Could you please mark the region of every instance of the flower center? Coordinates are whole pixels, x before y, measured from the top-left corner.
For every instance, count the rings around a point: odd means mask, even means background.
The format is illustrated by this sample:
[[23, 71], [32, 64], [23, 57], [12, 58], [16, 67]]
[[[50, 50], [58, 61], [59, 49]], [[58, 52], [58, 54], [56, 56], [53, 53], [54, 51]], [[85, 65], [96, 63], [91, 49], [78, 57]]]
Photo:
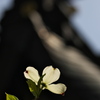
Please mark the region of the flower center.
[[44, 83], [42, 83], [42, 87], [45, 88], [48, 86]]

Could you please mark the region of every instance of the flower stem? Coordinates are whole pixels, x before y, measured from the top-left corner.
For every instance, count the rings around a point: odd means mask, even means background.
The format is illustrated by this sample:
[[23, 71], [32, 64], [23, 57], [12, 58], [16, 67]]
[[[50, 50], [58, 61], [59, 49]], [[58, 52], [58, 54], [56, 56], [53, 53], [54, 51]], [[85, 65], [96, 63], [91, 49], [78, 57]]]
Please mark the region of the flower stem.
[[38, 100], [38, 98], [36, 98], [33, 100]]

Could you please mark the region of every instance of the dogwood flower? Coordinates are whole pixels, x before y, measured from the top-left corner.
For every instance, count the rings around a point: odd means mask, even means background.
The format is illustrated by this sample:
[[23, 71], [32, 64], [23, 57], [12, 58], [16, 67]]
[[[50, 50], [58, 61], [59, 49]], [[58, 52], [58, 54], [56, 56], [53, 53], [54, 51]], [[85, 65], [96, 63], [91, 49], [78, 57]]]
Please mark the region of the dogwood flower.
[[[55, 82], [59, 79], [60, 75], [60, 70], [57, 68], [53, 68], [52, 66], [48, 66], [46, 67], [45, 67], [42, 73], [42, 75], [44, 75], [43, 79], [41, 84], [44, 86], [43, 90], [46, 89], [47, 89], [52, 92], [56, 94], [64, 94], [64, 92], [65, 92], [67, 88], [64, 84], [61, 83], [55, 84], [52, 83]], [[34, 84], [38, 84], [38, 82], [40, 78], [40, 76], [37, 70], [38, 69], [33, 68], [35, 67], [28, 66], [26, 69], [26, 71], [24, 73], [25, 78], [28, 79], [32, 80], [32, 81], [36, 83]]]

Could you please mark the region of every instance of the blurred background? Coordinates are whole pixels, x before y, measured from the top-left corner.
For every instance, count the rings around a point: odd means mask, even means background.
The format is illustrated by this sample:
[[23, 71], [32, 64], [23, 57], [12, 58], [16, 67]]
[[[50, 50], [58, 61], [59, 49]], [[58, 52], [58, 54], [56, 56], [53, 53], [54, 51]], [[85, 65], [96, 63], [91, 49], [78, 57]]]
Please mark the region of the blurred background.
[[[89, 47], [96, 56], [100, 56], [100, 46], [99, 41], [100, 33], [99, 35], [100, 29], [99, 30], [100, 23], [99, 16], [100, 18], [99, 5], [100, 1], [99, 0], [93, 1], [95, 0], [70, 0], [72, 5], [77, 9], [77, 11], [74, 15], [70, 17], [70, 20], [72, 24], [78, 31], [78, 35], [80, 35], [80, 36]], [[0, 0], [0, 20], [2, 19], [5, 13], [5, 11], [10, 10], [12, 7], [13, 9], [14, 4], [14, 0]]]
[[100, 0], [0, 0], [0, 81], [0, 99], [5, 100], [5, 92], [15, 95], [21, 100], [32, 100], [33, 98], [32, 94], [29, 91], [23, 75], [23, 72], [27, 66], [33, 66], [41, 72], [42, 72], [43, 68], [49, 65], [53, 65], [54, 67], [58, 67], [61, 71], [61, 77], [59, 81], [65, 84], [68, 88], [63, 98], [61, 95], [56, 95], [46, 90], [42, 94], [40, 98], [42, 100], [56, 100], [54, 99], [63, 100], [100, 100], [100, 42], [99, 35], [100, 30], [99, 26], [100, 22], [99, 16], [100, 18], [99, 8]]

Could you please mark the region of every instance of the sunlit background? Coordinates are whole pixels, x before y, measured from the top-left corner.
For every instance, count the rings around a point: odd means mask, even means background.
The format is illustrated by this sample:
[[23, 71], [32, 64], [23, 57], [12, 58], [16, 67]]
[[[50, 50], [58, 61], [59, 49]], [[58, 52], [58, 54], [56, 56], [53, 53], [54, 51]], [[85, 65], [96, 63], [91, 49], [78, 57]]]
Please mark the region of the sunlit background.
[[[99, 12], [100, 6], [100, 0], [71, 0], [73, 1], [72, 4], [76, 7], [77, 11], [71, 18], [72, 23], [74, 26], [79, 32], [78, 32], [79, 34], [83, 39], [89, 47], [93, 52], [95, 55], [99, 56], [100, 54], [100, 42], [99, 44], [100, 40], [100, 10]], [[0, 0], [0, 21], [4, 15], [4, 12], [7, 10], [11, 9], [13, 6], [13, 1], [15, 0]]]

